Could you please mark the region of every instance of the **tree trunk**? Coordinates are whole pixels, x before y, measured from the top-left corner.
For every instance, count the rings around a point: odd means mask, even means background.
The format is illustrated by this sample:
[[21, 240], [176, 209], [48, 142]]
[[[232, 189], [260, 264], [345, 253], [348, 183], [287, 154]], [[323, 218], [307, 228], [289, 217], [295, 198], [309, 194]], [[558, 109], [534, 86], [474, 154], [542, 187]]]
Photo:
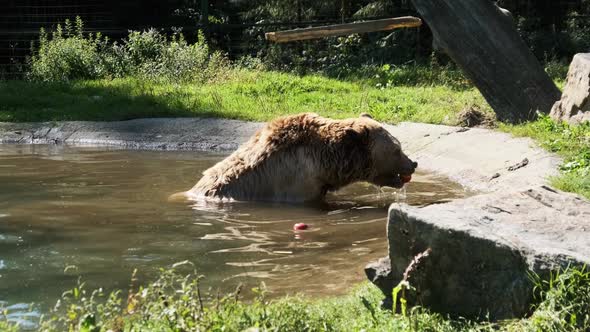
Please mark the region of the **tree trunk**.
[[510, 122], [520, 122], [533, 119], [537, 110], [547, 114], [553, 105], [560, 97], [560, 92], [518, 34], [510, 13], [498, 7], [490, 0], [412, 0], [414, 5], [432, 31], [436, 45], [451, 57], [480, 91], [494, 110], [500, 120]]

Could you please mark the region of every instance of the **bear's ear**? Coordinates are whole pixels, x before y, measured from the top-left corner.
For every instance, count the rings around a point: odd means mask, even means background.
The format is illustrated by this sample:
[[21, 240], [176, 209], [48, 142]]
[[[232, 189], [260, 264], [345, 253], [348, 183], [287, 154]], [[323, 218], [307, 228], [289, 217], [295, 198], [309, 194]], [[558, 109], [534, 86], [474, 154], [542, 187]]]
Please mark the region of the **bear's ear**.
[[357, 143], [359, 142], [363, 144], [368, 144], [369, 142], [369, 131], [364, 128], [358, 131], [351, 128], [347, 129], [346, 130], [346, 137]]
[[365, 117], [370, 119], [374, 119], [373, 118], [370, 114], [366, 113], [361, 113], [359, 117], [362, 117], [360, 118]]

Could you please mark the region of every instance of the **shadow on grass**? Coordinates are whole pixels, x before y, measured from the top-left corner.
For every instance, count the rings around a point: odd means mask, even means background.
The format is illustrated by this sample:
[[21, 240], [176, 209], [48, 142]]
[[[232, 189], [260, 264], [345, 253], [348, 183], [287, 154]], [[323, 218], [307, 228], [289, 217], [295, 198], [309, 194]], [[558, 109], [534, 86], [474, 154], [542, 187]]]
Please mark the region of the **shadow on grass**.
[[[211, 117], [222, 116], [220, 108], [211, 98], [195, 89], [189, 92], [190, 87], [171, 84], [152, 84], [136, 79], [78, 81], [67, 83], [51, 83], [20, 81], [0, 81], [0, 121], [9, 122], [64, 121], [82, 120], [87, 121], [114, 121], [153, 117], [189, 117], [206, 116]], [[226, 111], [223, 116], [228, 116]]]
[[319, 75], [311, 75], [303, 77], [276, 72], [260, 71], [236, 71], [229, 78], [205, 84], [181, 84], [149, 81], [132, 78], [105, 80], [75, 81], [67, 83], [45, 83], [21, 81], [0, 81], [0, 121], [13, 122], [64, 121], [70, 120], [105, 121], [126, 120], [140, 118], [177, 117], [218, 117], [243, 120], [267, 121], [278, 116], [306, 112], [313, 112], [332, 118], [355, 117], [364, 112], [372, 115], [376, 120], [391, 123], [406, 121], [453, 124], [457, 113], [467, 105], [474, 105], [483, 110], [487, 105], [482, 96], [474, 89], [459, 91], [445, 85], [404, 86], [387, 81], [378, 85], [363, 81], [357, 83], [327, 78]]

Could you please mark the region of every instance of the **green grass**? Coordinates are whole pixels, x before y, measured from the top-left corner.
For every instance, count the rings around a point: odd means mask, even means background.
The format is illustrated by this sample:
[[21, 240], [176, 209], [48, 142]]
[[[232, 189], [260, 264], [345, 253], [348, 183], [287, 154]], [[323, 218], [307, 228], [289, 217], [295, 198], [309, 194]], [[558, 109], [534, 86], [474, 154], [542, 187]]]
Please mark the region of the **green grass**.
[[[5, 321], [0, 321], [0, 331], [7, 332], [17, 332], [18, 330], [17, 326], [15, 326]], [[1, 316], [0, 319], [2, 319]]]
[[550, 151], [558, 154], [564, 158], [564, 162], [560, 167], [561, 171], [561, 175], [550, 179], [552, 183], [555, 187], [565, 191], [577, 193], [590, 199], [590, 123], [574, 126], [567, 125], [566, 123], [556, 123], [546, 116], [542, 116], [536, 121], [517, 126], [513, 125], [501, 125], [500, 129], [511, 133], [516, 136], [530, 137], [537, 141], [541, 146]]
[[[300, 296], [269, 300], [264, 296], [263, 288], [253, 289], [254, 299], [242, 300], [239, 291], [220, 298], [204, 294], [199, 287], [199, 279], [193, 271], [187, 272], [178, 266], [172, 269], [163, 271], [158, 280], [144, 287], [134, 288], [130, 296], [123, 296], [121, 291], [105, 295], [101, 291], [87, 292], [82, 284], [65, 293], [53, 310], [43, 318], [41, 325], [42, 331], [230, 331], [276, 331], [583, 331], [590, 328], [590, 273], [584, 269], [569, 269], [545, 282], [537, 280], [537, 295], [536, 310], [532, 316], [524, 319], [495, 322], [476, 322], [457, 318], [453, 319], [420, 307], [411, 308], [406, 314], [395, 314], [390, 311], [380, 309], [379, 302], [383, 296], [377, 288], [367, 283], [358, 286], [347, 295], [333, 298], [311, 299]], [[3, 321], [0, 314], [0, 327], [15, 328]]]
[[507, 330], [516, 331], [590, 331], [590, 274], [586, 268], [580, 269], [574, 269], [568, 268], [564, 272], [551, 275], [549, 280], [542, 281], [537, 278], [536, 283], [537, 297], [541, 300], [538, 304], [534, 306], [535, 311], [531, 317], [515, 322], [510, 322], [507, 326]]
[[363, 112], [371, 113], [376, 119], [389, 122], [414, 121], [451, 124], [455, 122], [455, 114], [466, 106], [476, 106], [488, 110], [486, 102], [475, 88], [458, 89], [441, 85], [432, 86], [400, 85], [382, 89], [372, 80], [341, 81], [316, 75], [302, 77], [290, 74], [274, 72], [234, 70], [229, 78], [206, 84], [175, 84], [151, 82], [132, 78], [109, 80], [77, 81], [70, 83], [40, 83], [20, 81], [0, 81], [0, 121], [17, 122], [32, 121], [87, 120], [108, 121], [147, 117], [193, 117], [202, 116], [264, 121], [282, 115], [304, 112], [316, 112], [326, 116], [341, 118], [355, 116]]

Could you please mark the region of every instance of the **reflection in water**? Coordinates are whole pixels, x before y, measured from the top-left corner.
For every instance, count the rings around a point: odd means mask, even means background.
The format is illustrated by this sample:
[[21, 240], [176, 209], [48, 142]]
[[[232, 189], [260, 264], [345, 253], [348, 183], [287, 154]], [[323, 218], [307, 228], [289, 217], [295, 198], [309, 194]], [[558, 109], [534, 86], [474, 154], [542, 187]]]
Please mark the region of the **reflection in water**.
[[[0, 145], [0, 307], [9, 307], [9, 313], [21, 318], [29, 303], [38, 303], [42, 311], [53, 304], [63, 291], [72, 287], [79, 275], [91, 287], [126, 288], [133, 269], [138, 267], [140, 282], [146, 282], [154, 278], [160, 268], [185, 260], [192, 261], [205, 277], [206, 286], [223, 291], [232, 290], [239, 282], [252, 286], [264, 280], [272, 295], [299, 292], [314, 295], [340, 293], [353, 283], [364, 279], [363, 267], [368, 261], [386, 254], [385, 229], [386, 206], [396, 201], [397, 193], [389, 189], [380, 190], [368, 184], [356, 184], [328, 195], [325, 203], [304, 206], [239, 202], [207, 204], [167, 202], [170, 194], [192, 187], [202, 171], [221, 159], [222, 155], [188, 152], [156, 152], [71, 148], [60, 146]], [[462, 188], [442, 178], [428, 174], [417, 174], [408, 188], [407, 203], [417, 205], [439, 202], [465, 195]], [[312, 226], [307, 230], [294, 232], [291, 227], [300, 221]], [[77, 267], [63, 272], [68, 265]]]

